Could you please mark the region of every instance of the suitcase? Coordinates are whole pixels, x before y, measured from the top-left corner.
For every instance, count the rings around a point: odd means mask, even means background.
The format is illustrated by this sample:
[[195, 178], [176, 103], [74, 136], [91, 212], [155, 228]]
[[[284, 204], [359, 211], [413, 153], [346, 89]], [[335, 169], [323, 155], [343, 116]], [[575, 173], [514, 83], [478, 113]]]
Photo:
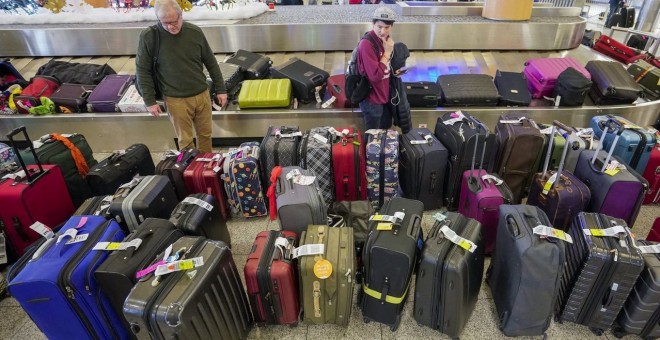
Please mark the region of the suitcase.
[[332, 146], [333, 167], [335, 194], [337, 201], [347, 201], [366, 200], [367, 196], [366, 182], [366, 168], [362, 135], [361, 131], [353, 128], [338, 128], [342, 135], [339, 141]]
[[343, 74], [339, 74], [337, 75], [333, 75], [328, 78], [327, 85], [330, 95], [335, 97], [334, 108], [350, 108], [355, 107], [346, 96], [345, 89], [345, 82], [346, 76]]
[[492, 257], [486, 280], [491, 290], [496, 309], [499, 329], [507, 336], [537, 336], [545, 334], [551, 322], [559, 289], [560, 281], [565, 259], [565, 245], [563, 241], [546, 237], [553, 232], [564, 233], [550, 228], [548, 232], [540, 234], [539, 226], [551, 227], [550, 222], [544, 212], [536, 207], [524, 205], [501, 205], [499, 211], [499, 225], [497, 231], [496, 251]]
[[87, 112], [119, 112], [118, 105], [119, 102], [128, 88], [135, 80], [135, 76], [131, 75], [107, 75], [96, 87], [87, 100]]
[[647, 236], [646, 240], [656, 242], [660, 242], [660, 217], [657, 217], [654, 222]]
[[188, 194], [195, 194], [199, 193], [212, 195], [216, 201], [215, 205], [219, 210], [224, 220], [228, 220], [231, 216], [227, 201], [227, 197], [221, 176], [222, 175], [223, 163], [225, 159], [221, 153], [199, 153], [186, 168], [183, 173], [184, 180]]
[[514, 114], [509, 114], [501, 116], [496, 127], [496, 137], [498, 148], [495, 167], [497, 173], [511, 189], [513, 196], [512, 203], [519, 204], [526, 191], [526, 186], [529, 182], [530, 178], [536, 170], [534, 167], [541, 155], [545, 139], [534, 120], [518, 116]]
[[[660, 337], [660, 255], [656, 250], [656, 253], [643, 253], [642, 257], [644, 261], [644, 269], [634, 286], [612, 330], [613, 335], [619, 338], [629, 334], [637, 335], [644, 339], [651, 339]], [[658, 243], [642, 240], [638, 240], [636, 245], [646, 247], [656, 245]]]
[[494, 84], [491, 76], [483, 74], [451, 74], [449, 75], [442, 75], [437, 78], [437, 83], [440, 87], [442, 100], [443, 104], [447, 106], [496, 106], [499, 100], [499, 96], [498, 91]]
[[162, 175], [168, 177], [175, 191], [178, 201], [180, 201], [187, 197], [189, 193], [184, 178], [184, 171], [197, 156], [200, 152], [193, 148], [185, 148], [180, 151], [170, 151], [164, 154], [160, 161], [156, 166], [156, 175]]
[[58, 90], [49, 97], [54, 102], [57, 112], [62, 113], [75, 113], [86, 112], [87, 106], [87, 99], [91, 93], [95, 89], [95, 85], [87, 85], [63, 83]]
[[438, 141], [431, 131], [425, 128], [413, 128], [411, 131], [403, 135], [401, 139], [401, 149], [399, 169], [399, 174], [402, 179], [401, 183], [402, 189], [406, 198], [418, 200], [423, 202], [425, 210], [439, 209], [442, 205], [444, 194], [443, 189], [448, 157], [448, 152], [444, 145]]
[[335, 200], [335, 193], [332, 160], [332, 148], [335, 138], [335, 129], [331, 127], [317, 127], [309, 130], [303, 136], [300, 144], [299, 155], [299, 164], [301, 168], [310, 170], [316, 177], [316, 182], [327, 206], [331, 205]]
[[399, 145], [398, 132], [395, 130], [379, 130], [375, 129], [366, 131], [367, 139], [367, 143], [365, 147], [366, 159], [367, 196], [373, 207], [377, 210], [388, 200], [399, 195], [399, 178], [398, 174], [399, 156]]
[[117, 220], [126, 232], [133, 232], [147, 217], [168, 218], [177, 204], [178, 201], [169, 181], [166, 176], [152, 176], [136, 177], [130, 182], [123, 185], [117, 190], [111, 203], [109, 209], [110, 214]]
[[551, 131], [554, 125], [543, 124], [539, 124], [539, 127], [544, 136], [545, 140], [543, 149], [541, 153], [542, 157], [537, 158], [537, 166], [533, 167], [539, 172], [543, 172], [544, 162], [546, 154], [550, 151], [550, 156], [548, 166], [548, 170], [557, 170], [562, 157], [562, 155], [566, 145], [566, 140], [562, 133], [556, 128], [552, 139], [552, 143], [550, 143]]
[[[282, 167], [281, 175], [278, 177], [275, 191], [276, 199], [277, 214], [280, 224], [280, 229], [295, 232], [299, 237], [306, 230], [308, 225], [328, 225], [327, 207], [320, 192], [316, 181], [306, 185], [296, 183], [296, 177], [309, 176], [313, 176], [311, 171], [303, 169], [297, 166], [290, 166], [288, 167]], [[299, 172], [300, 176], [293, 175], [294, 172]]]
[[[584, 211], [591, 198], [591, 193], [588, 187], [577, 178], [571, 172], [564, 170], [564, 166], [568, 148], [563, 148], [563, 152], [560, 160], [558, 169], [556, 171], [548, 170], [554, 138], [550, 138], [550, 142], [546, 156], [543, 171], [534, 175], [529, 194], [526, 204], [539, 207], [548, 217], [553, 228], [567, 231], [578, 212]], [[551, 132], [554, 136], [555, 130], [554, 124]]]
[[128, 330], [123, 327], [120, 316], [112, 309], [111, 301], [101, 292], [99, 284], [93, 277], [93, 272], [107, 259], [109, 252], [105, 251], [91, 250], [99, 242], [121, 242], [125, 237], [116, 221], [108, 221], [99, 216], [74, 216], [66, 222], [62, 229], [39, 249], [28, 264], [11, 280], [8, 290], [48, 339], [129, 339]]
[[[612, 325], [618, 315], [644, 267], [644, 263], [640, 252], [635, 245], [625, 221], [602, 214], [581, 212], [575, 219], [569, 232], [574, 242], [566, 248], [567, 257], [561, 282], [561, 287], [556, 311], [559, 321], [569, 321], [588, 326], [596, 335], [600, 335]], [[617, 227], [623, 232], [614, 238], [605, 235], [595, 236], [596, 232], [605, 233], [599, 230]]]
[[[449, 165], [445, 179], [444, 196], [444, 205], [451, 211], [456, 211], [459, 205], [460, 183], [464, 172], [471, 169], [472, 151], [476, 142], [476, 135], [480, 135], [487, 140], [484, 144], [487, 148], [485, 152], [488, 156], [483, 165], [480, 163], [474, 165], [487, 171], [491, 171], [496, 150], [495, 135], [490, 132], [487, 126], [476, 118], [464, 112], [458, 111], [453, 113], [446, 113], [437, 119], [435, 127], [435, 135], [444, 146], [448, 149]], [[481, 149], [476, 152], [481, 153]]]
[[[31, 108], [42, 105], [40, 99], [42, 97], [49, 97], [59, 89], [61, 82], [56, 78], [48, 76], [36, 76], [31, 78], [29, 84], [24, 87], [21, 93], [13, 96], [14, 104], [18, 113], [23, 114], [28, 114]], [[55, 113], [54, 111], [49, 113]]]
[[324, 95], [324, 86], [328, 80], [329, 74], [325, 71], [314, 66], [304, 61], [294, 57], [290, 59], [283, 64], [272, 68], [271, 73], [273, 79], [284, 78], [290, 79], [293, 87], [293, 94], [301, 103], [320, 102]]
[[[656, 144], [656, 146], [652, 149], [649, 161], [644, 172], [643, 173], [643, 177], [648, 181], [649, 185], [649, 189], [646, 194], [644, 198], [643, 204], [653, 204], [660, 203], [660, 145]], [[660, 137], [656, 132], [656, 138]]]
[[612, 14], [610, 18], [606, 22], [605, 26], [606, 28], [610, 28], [613, 26], [618, 26], [620, 23], [622, 18], [621, 13], [617, 12], [613, 14]]
[[494, 83], [499, 93], [500, 97], [499, 104], [505, 106], [530, 106], [532, 98], [531, 94], [527, 86], [527, 80], [524, 73], [512, 72], [506, 72], [498, 70], [494, 79]]
[[93, 215], [102, 216], [108, 219], [111, 218], [108, 210], [113, 197], [111, 194], [106, 196], [96, 196], [86, 199], [83, 203], [72, 215], [74, 216], [89, 215]]
[[0, 84], [0, 91], [4, 91], [11, 86], [15, 84], [21, 84], [22, 88], [27, 82], [17, 69], [12, 65], [9, 59], [4, 59], [0, 61], [0, 75], [4, 80], [2, 84]]
[[229, 248], [223, 242], [207, 240], [201, 237], [182, 237], [172, 245], [173, 252], [185, 267], [195, 267], [195, 258], [203, 258], [203, 265], [187, 270], [183, 270], [154, 278], [154, 273], [149, 274], [138, 281], [124, 303], [124, 315], [138, 339], [246, 339], [250, 330], [252, 319], [246, 295], [240, 277]]
[[[52, 228], [58, 227], [74, 212], [75, 208], [68, 193], [64, 178], [58, 165], [42, 165], [31, 143], [30, 148], [34, 158], [37, 159], [37, 165], [31, 165], [25, 166], [22, 156], [18, 153], [14, 139], [17, 134], [23, 133], [26, 141], [30, 141], [24, 126], [11, 131], [7, 136], [15, 150], [23, 173], [13, 173], [22, 176], [13, 178], [3, 178], [0, 182], [0, 226], [8, 240], [8, 245], [15, 254], [14, 260], [19, 256], [23, 255], [26, 247], [41, 238], [39, 234], [28, 227], [38, 221]], [[44, 199], [48, 197], [53, 197], [58, 199]]]
[[114, 194], [121, 184], [130, 182], [135, 175], [146, 176], [155, 174], [155, 167], [151, 155], [147, 146], [143, 144], [135, 144], [130, 146], [126, 149], [117, 151], [91, 168], [89, 172], [85, 178], [95, 196], [108, 195]]
[[583, 74], [572, 67], [569, 67], [558, 75], [557, 81], [553, 90], [553, 97], [559, 102], [558, 106], [582, 106], [587, 95], [593, 84], [591, 80], [585, 77]]
[[300, 244], [305, 247], [316, 248], [314, 245], [324, 244], [322, 253], [318, 251], [307, 256], [299, 257], [300, 284], [301, 300], [303, 312], [303, 321], [308, 324], [334, 324], [346, 327], [350, 320], [355, 282], [356, 264], [353, 230], [352, 228], [335, 228], [322, 225], [309, 225], [302, 234]]
[[226, 58], [224, 62], [237, 65], [241, 67], [245, 70], [245, 79], [259, 79], [266, 78], [270, 73], [270, 68], [272, 63], [271, 59], [264, 55], [251, 52], [239, 49], [238, 51]]
[[196, 194], [192, 194], [176, 205], [168, 219], [179, 229], [183, 231], [186, 235], [197, 236], [201, 236], [213, 240], [221, 241], [225, 243], [231, 248], [231, 237], [225, 221], [220, 214], [214, 203], [218, 203], [212, 195], [201, 193]]
[[633, 76], [635, 80], [640, 86], [643, 89], [644, 97], [650, 100], [656, 100], [660, 99], [660, 69], [643, 60], [639, 60], [628, 66], [627, 71]]
[[253, 318], [257, 324], [280, 324], [297, 325], [300, 312], [297, 268], [293, 260], [293, 251], [297, 237], [295, 233], [287, 231], [270, 231], [258, 232], [244, 268], [244, 274], [246, 281], [247, 292], [250, 302]]
[[232, 212], [239, 214], [244, 217], [257, 217], [267, 215], [267, 209], [263, 190], [260, 179], [259, 166], [259, 154], [260, 150], [258, 142], [247, 142], [241, 144], [237, 153], [230, 153], [223, 164], [225, 189], [227, 193], [230, 206], [232, 207]]
[[408, 101], [411, 107], [437, 107], [439, 103], [441, 90], [439, 85], [433, 82], [423, 81], [418, 82], [404, 82], [403, 84]]
[[620, 14], [621, 16], [619, 26], [626, 28], [629, 28], [634, 26], [635, 18], [635, 8], [633, 7], [622, 7], [620, 10]]
[[600, 31], [596, 31], [587, 29], [583, 35], [581, 44], [591, 48], [593, 47], [595, 42], [602, 34]]
[[177, 240], [184, 236], [183, 232], [175, 227], [172, 223], [164, 219], [152, 218], [147, 218], [135, 231], [127, 236], [122, 243], [129, 245], [133, 242], [139, 242], [137, 246], [129, 246], [124, 249], [113, 251], [108, 257], [94, 272], [94, 278], [98, 283], [102, 291], [111, 303], [113, 309], [121, 318], [125, 328], [130, 330], [130, 326], [123, 316], [123, 305], [131, 290], [140, 278], [140, 271], [148, 266], [156, 257], [160, 253]]
[[620, 63], [605, 61], [592, 61], [587, 62], [586, 67], [592, 75], [592, 79], [594, 83], [590, 91], [590, 96], [596, 105], [630, 104], [638, 99], [643, 93], [642, 89]]
[[616, 156], [622, 160], [639, 174], [643, 174], [648, 165], [651, 153], [656, 146], [657, 140], [655, 134], [648, 130], [640, 127], [624, 118], [617, 116], [608, 115], [604, 116], [593, 116], [590, 125], [595, 135], [603, 141], [603, 149], [608, 149], [612, 147], [616, 132], [610, 131], [603, 139], [603, 130], [605, 125], [609, 119], [616, 119], [623, 127], [623, 132], [620, 137], [612, 155]]
[[[636, 60], [645, 58], [636, 51], [622, 43], [606, 35], [601, 35], [593, 46], [593, 50], [594, 50], [609, 57], [625, 64], [628, 64]], [[613, 21], [617, 20], [614, 17]]]
[[[437, 330], [453, 338], [459, 338], [475, 308], [480, 290], [484, 268], [484, 250], [480, 224], [477, 220], [467, 218], [461, 214], [448, 212], [442, 222], [436, 221], [427, 238], [423, 248], [415, 282], [415, 294], [413, 316], [417, 323]], [[455, 234], [461, 238], [456, 242], [450, 240], [447, 236]]]
[[256, 108], [288, 108], [291, 102], [292, 90], [291, 80], [287, 79], [264, 79], [260, 80], [247, 80], [242, 83], [238, 98], [238, 104], [241, 109]]
[[[423, 245], [423, 238], [421, 224], [424, 206], [422, 202], [396, 197], [386, 202], [383, 206], [378, 215], [373, 215], [370, 219], [370, 232], [364, 247], [362, 256], [364, 281], [362, 287], [360, 304], [364, 322], [375, 321], [388, 325], [392, 331], [396, 331], [401, 321], [401, 313], [404, 307], [419, 253]], [[403, 217], [399, 216], [403, 212]]]
[[[245, 73], [244, 69], [240, 66], [235, 64], [224, 62], [218, 62], [228, 95], [233, 98], [238, 91], [241, 83], [245, 77]], [[215, 87], [210, 87], [213, 89], [212, 94], [215, 94]]]
[[262, 183], [266, 190], [270, 184], [271, 173], [274, 167], [278, 165], [282, 167], [299, 165], [298, 152], [302, 135], [297, 126], [270, 126], [261, 144], [261, 149], [259, 155], [259, 163]]
[[576, 60], [570, 57], [563, 58], [546, 58], [530, 59], [525, 62], [524, 74], [528, 81], [528, 86], [533, 98], [551, 97], [558, 78], [561, 73], [569, 67], [572, 67], [584, 75], [586, 78], [591, 79], [589, 72]]
[[[591, 141], [593, 141], [593, 131], [587, 135], [582, 135], [575, 129], [556, 120], [552, 123], [559, 128], [559, 132], [564, 136], [564, 144], [567, 149], [564, 165], [564, 170], [574, 173], [580, 154], [583, 150], [591, 148]], [[588, 140], [583, 139], [583, 136], [587, 138]]]
[[649, 39], [649, 37], [645, 35], [639, 34], [632, 34], [626, 43], [626, 45], [632, 48], [640, 50], [646, 50], [646, 45]]

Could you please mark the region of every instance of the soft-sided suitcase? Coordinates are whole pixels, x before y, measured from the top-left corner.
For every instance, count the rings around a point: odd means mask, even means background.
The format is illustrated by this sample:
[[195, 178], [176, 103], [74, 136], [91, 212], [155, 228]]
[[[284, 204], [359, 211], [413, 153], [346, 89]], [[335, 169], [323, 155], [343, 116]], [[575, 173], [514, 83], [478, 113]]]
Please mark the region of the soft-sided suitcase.
[[[556, 306], [556, 311], [559, 321], [569, 321], [588, 326], [595, 334], [600, 335], [612, 325], [618, 315], [644, 267], [644, 263], [640, 252], [635, 246], [630, 231], [624, 221], [603, 214], [582, 212], [577, 215], [569, 232], [573, 240], [572, 244], [567, 246], [566, 264], [562, 275], [560, 291]], [[607, 230], [612, 231], [611, 236]]]
[[324, 86], [327, 81], [329, 74], [325, 71], [295, 57], [290, 59], [283, 64], [272, 68], [271, 73], [273, 79], [282, 78], [289, 78], [293, 87], [293, 95], [302, 103], [307, 103], [322, 99], [324, 95]]
[[113, 197], [111, 194], [106, 196], [96, 196], [86, 199], [76, 210], [72, 215], [76, 216], [85, 215], [93, 215], [102, 216], [109, 219], [111, 217], [108, 210]]
[[107, 75], [96, 87], [87, 100], [88, 103], [87, 108], [87, 112], [118, 112], [119, 110], [117, 105], [130, 85], [134, 82], [136, 76], [130, 75]]
[[50, 96], [50, 99], [54, 102], [57, 112], [62, 113], [76, 113], [85, 112], [87, 108], [87, 99], [91, 93], [95, 89], [95, 85], [72, 84], [66, 83], [61, 85], [57, 91]]
[[362, 135], [361, 131], [351, 128], [339, 128], [341, 135], [339, 141], [332, 146], [333, 167], [335, 194], [337, 201], [345, 201], [366, 200], [367, 196], [366, 183], [366, 169]]
[[52, 228], [56, 228], [61, 224], [74, 212], [75, 208], [68, 193], [64, 178], [58, 165], [42, 165], [33, 147], [30, 144], [30, 149], [38, 164], [26, 166], [14, 142], [14, 136], [23, 132], [26, 141], [30, 141], [24, 126], [14, 130], [7, 136], [15, 150], [23, 172], [13, 173], [14, 178], [6, 178], [0, 181], [0, 224], [8, 239], [8, 246], [18, 257], [24, 253], [25, 248], [40, 238], [39, 234], [28, 227], [38, 221]]
[[247, 142], [241, 144], [238, 152], [230, 152], [223, 165], [224, 173], [225, 188], [232, 211], [244, 217], [257, 217], [267, 215], [267, 209], [259, 171], [259, 158], [260, 148], [258, 142]]
[[20, 73], [11, 63], [8, 59], [0, 60], [0, 75], [4, 80], [2, 84], [0, 84], [0, 91], [4, 91], [12, 85], [17, 84], [22, 84], [21, 87], [27, 83], [24, 78]]
[[657, 217], [653, 223], [652, 227], [647, 236], [646, 240], [656, 242], [660, 242], [660, 217]]
[[[650, 155], [648, 163], [644, 172], [643, 173], [643, 177], [648, 181], [649, 185], [649, 189], [646, 194], [644, 199], [643, 204], [651, 204], [660, 203], [660, 144], [656, 144], [653, 148]], [[660, 134], [656, 133], [656, 139], [660, 138]]]
[[[557, 170], [559, 166], [566, 143], [566, 140], [562, 133], [555, 128], [555, 133], [551, 136], [551, 131], [554, 125], [542, 124], [538, 124], [541, 131], [544, 136], [545, 140], [543, 149], [541, 153], [541, 157], [537, 158], [537, 163], [534, 169], [539, 172], [543, 172], [544, 161], [548, 152], [550, 152], [550, 156], [548, 166], [548, 170]], [[550, 140], [553, 135], [552, 142]]]
[[631, 104], [642, 95], [643, 91], [641, 87], [637, 84], [632, 76], [625, 69], [621, 64], [616, 62], [591, 60], [587, 63], [586, 67], [592, 75], [593, 85], [589, 94], [596, 105]]
[[447, 167], [448, 151], [428, 129], [413, 128], [412, 130], [401, 137], [401, 147], [399, 171], [402, 189], [406, 198], [422, 201], [426, 210], [439, 209], [442, 205], [444, 194], [443, 190], [444, 186], [445, 171]]
[[528, 86], [533, 98], [551, 97], [558, 78], [561, 73], [569, 67], [572, 67], [584, 75], [586, 78], [591, 79], [590, 75], [583, 65], [573, 58], [566, 57], [564, 58], [540, 58], [527, 60], [525, 63], [524, 73], [528, 81]]
[[258, 80], [245, 80], [242, 84], [238, 99], [238, 104], [241, 109], [256, 108], [286, 108], [290, 106], [292, 93], [292, 85], [290, 79], [262, 79]]
[[369, 130], [365, 132], [367, 134], [366, 157], [366, 166], [367, 196], [373, 207], [377, 210], [388, 200], [399, 195], [399, 177], [398, 173], [399, 159], [399, 147], [398, 132], [395, 130]]
[[299, 152], [299, 165], [304, 169], [310, 170], [316, 177], [316, 181], [326, 204], [328, 206], [335, 201], [335, 193], [332, 160], [332, 146], [336, 137], [334, 128], [330, 127], [317, 127], [307, 131], [301, 140]]
[[553, 90], [553, 97], [559, 101], [559, 106], [582, 106], [587, 95], [593, 84], [591, 80], [583, 75], [582, 73], [572, 67], [568, 67], [562, 72], [559, 75]]
[[[467, 218], [461, 214], [447, 212], [443, 221], [436, 221], [429, 234], [424, 244], [416, 277], [413, 316], [418, 323], [435, 329], [454, 338], [459, 338], [476, 305], [482, 281], [484, 262], [484, 250], [480, 224], [477, 220]], [[461, 237], [454, 240], [448, 238], [455, 234]]]
[[60, 232], [56, 234], [37, 251], [30, 262], [12, 280], [9, 285], [9, 291], [43, 333], [51, 339], [129, 339], [128, 330], [123, 327], [120, 315], [116, 314], [109, 299], [101, 292], [101, 288], [93, 276], [94, 271], [108, 258], [109, 251], [93, 250], [98, 242], [121, 242], [125, 236], [115, 221], [109, 221], [99, 216], [74, 216], [65, 223]]
[[247, 291], [254, 321], [260, 324], [280, 324], [297, 325], [300, 313], [298, 282], [298, 274], [292, 256], [297, 237], [295, 233], [287, 231], [263, 231], [258, 233], [244, 268]]
[[[139, 280], [124, 303], [124, 314], [137, 338], [161, 340], [168, 339], [246, 339], [251, 326], [252, 317], [249, 309], [247, 297], [230, 250], [224, 243], [205, 239], [201, 237], [186, 237], [179, 238], [172, 246], [172, 255], [179, 260], [171, 263], [165, 263], [164, 267], [176, 266], [181, 270], [167, 274], [157, 276], [153, 273], [148, 274]], [[159, 263], [162, 259], [162, 255], [156, 258]]]
[[[351, 314], [354, 288], [356, 283], [355, 276], [357, 271], [353, 229], [345, 227], [339, 228], [330, 227], [323, 225], [309, 225], [302, 234], [300, 242], [301, 247], [306, 247], [311, 250], [307, 255], [299, 257], [300, 287], [303, 313], [303, 321], [308, 324], [336, 324], [340, 326], [348, 326]], [[323, 245], [322, 250], [318, 245]]]
[[155, 167], [151, 155], [147, 146], [143, 144], [134, 144], [123, 150], [118, 150], [91, 168], [85, 179], [89, 185], [93, 194], [97, 196], [114, 194], [121, 184], [130, 182], [135, 175], [146, 176], [155, 174]]
[[246, 73], [246, 79], [259, 79], [266, 78], [269, 74], [270, 69], [272, 62], [269, 58], [263, 55], [244, 50], [239, 50], [227, 58], [223, 62], [237, 65], [243, 68]]
[[299, 147], [302, 134], [297, 126], [270, 126], [261, 144], [261, 149], [259, 155], [259, 163], [262, 183], [266, 190], [270, 184], [271, 172], [275, 166], [279, 166], [283, 167], [290, 166], [296, 166], [299, 164], [298, 155]]
[[[302, 232], [306, 230], [308, 225], [327, 225], [327, 207], [325, 203], [315, 180], [310, 183], [302, 183], [313, 177], [311, 171], [303, 169], [297, 166], [291, 166], [289, 167], [283, 167], [275, 185], [276, 205], [281, 230], [288, 230], [296, 233], [300, 237]], [[274, 199], [272, 196], [268, 199]]]
[[403, 84], [408, 101], [411, 107], [437, 107], [439, 103], [441, 90], [439, 85], [433, 82], [425, 81], [421, 81], [419, 82], [404, 82]]
[[494, 84], [491, 76], [483, 74], [451, 74], [449, 75], [442, 75], [437, 78], [437, 83], [440, 87], [443, 105], [450, 106], [497, 106], [499, 99], [498, 91]]
[[174, 208], [169, 219], [177, 228], [183, 231], [186, 235], [197, 236], [202, 236], [209, 239], [221, 241], [231, 247], [231, 238], [225, 221], [222, 217], [216, 205], [217, 202], [213, 196], [205, 193], [193, 194], [187, 197]]
[[500, 95], [500, 104], [506, 106], [530, 106], [532, 98], [531, 94], [527, 86], [527, 80], [524, 73], [512, 72], [506, 72], [498, 70], [494, 79], [494, 83]]
[[156, 175], [162, 175], [168, 177], [174, 189], [178, 199], [180, 201], [187, 197], [189, 193], [184, 178], [184, 171], [192, 162], [199, 153], [199, 151], [193, 148], [185, 148], [180, 151], [170, 151], [164, 154], [161, 160], [156, 167]]
[[507, 336], [538, 336], [544, 334], [551, 322], [559, 289], [560, 281], [565, 259], [565, 245], [563, 241], [549, 237], [555, 232], [564, 233], [558, 230], [553, 230], [545, 213], [536, 207], [524, 205], [501, 205], [499, 212], [499, 222], [496, 249], [491, 261], [486, 280], [491, 290], [499, 322], [499, 329]]
[[184, 171], [183, 175], [187, 190], [189, 194], [203, 193], [212, 195], [216, 201], [215, 205], [219, 210], [225, 221], [231, 217], [227, 202], [227, 197], [221, 176], [222, 175], [223, 163], [225, 159], [221, 153], [199, 153], [192, 161]]
[[346, 76], [343, 74], [339, 74], [337, 75], [333, 75], [328, 78], [327, 85], [328, 90], [331, 96], [335, 96], [334, 108], [350, 108], [354, 106], [346, 96], [345, 87], [345, 82]]
[[134, 231], [147, 217], [168, 218], [176, 205], [178, 201], [169, 181], [166, 176], [152, 176], [136, 177], [132, 181], [121, 186], [116, 192], [109, 208], [110, 213], [120, 224], [125, 231]]
[[650, 100], [656, 100], [660, 99], [660, 69], [644, 60], [639, 60], [628, 66], [627, 71], [633, 76], [635, 80], [641, 87], [644, 93], [644, 97]]
[[608, 149], [612, 147], [617, 131], [610, 130], [603, 138], [603, 129], [609, 119], [614, 119], [622, 125], [624, 130], [620, 137], [612, 155], [616, 156], [622, 160], [639, 174], [644, 173], [650, 158], [652, 150], [655, 148], [657, 142], [655, 133], [645, 128], [640, 127], [624, 118], [618, 116], [607, 115], [603, 116], [594, 116], [591, 120], [590, 125], [595, 135], [603, 141], [603, 149]]

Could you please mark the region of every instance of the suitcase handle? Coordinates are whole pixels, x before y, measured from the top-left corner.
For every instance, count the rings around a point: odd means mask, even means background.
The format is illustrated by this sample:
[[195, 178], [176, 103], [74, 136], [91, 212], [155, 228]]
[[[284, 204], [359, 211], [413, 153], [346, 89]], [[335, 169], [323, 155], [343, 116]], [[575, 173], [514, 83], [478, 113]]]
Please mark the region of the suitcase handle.
[[574, 128], [568, 126], [561, 122], [557, 120], [553, 120], [553, 125], [569, 133], [574, 132], [576, 132]]
[[[15, 152], [15, 154], [18, 158], [21, 167], [25, 173], [28, 180], [28, 184], [31, 185], [44, 175], [46, 172], [43, 167], [41, 162], [38, 157], [32, 141], [29, 137], [26, 130], [26, 126], [22, 126], [15, 129], [7, 135], [10, 143]], [[23, 133], [24, 138], [29, 144], [29, 148], [39, 169], [39, 173], [31, 175], [15, 143], [14, 138], [18, 133]]]
[[[623, 125], [614, 119], [610, 117], [605, 124], [601, 139], [598, 144], [595, 151], [591, 161], [592, 168], [597, 172], [603, 173], [610, 161], [614, 150], [617, 144], [620, 137], [624, 130]], [[599, 153], [603, 146], [604, 141], [608, 130], [610, 126], [614, 126], [618, 130], [615, 137], [611, 147], [603, 164], [601, 169], [599, 170], [595, 168], [595, 162]]]
[[324, 79], [323, 75], [319, 74], [316, 74], [310, 79], [315, 85], [318, 81], [318, 83], [322, 83], [323, 79]]
[[416, 240], [417, 240], [421, 229], [421, 217], [418, 215], [413, 215], [411, 219], [413, 223], [412, 224], [408, 231], [408, 235], [412, 238]]
[[336, 92], [338, 94], [342, 92], [341, 88], [340, 86], [336, 84], [333, 84], [331, 85], [335, 93]]
[[520, 230], [518, 225], [515, 219], [511, 215], [507, 215], [505, 221], [506, 219], [506, 225], [507, 229], [509, 232], [509, 234], [515, 238], [518, 238], [520, 235]]

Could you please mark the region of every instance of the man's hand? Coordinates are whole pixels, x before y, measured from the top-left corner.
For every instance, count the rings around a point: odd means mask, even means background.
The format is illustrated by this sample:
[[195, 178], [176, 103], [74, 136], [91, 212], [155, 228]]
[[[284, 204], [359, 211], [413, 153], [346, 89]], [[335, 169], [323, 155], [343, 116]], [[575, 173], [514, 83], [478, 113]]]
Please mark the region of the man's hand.
[[227, 102], [227, 94], [216, 94], [217, 100], [221, 107], [222, 107], [226, 106]]
[[153, 116], [155, 117], [159, 117], [162, 112], [159, 104], [154, 104], [156, 105], [148, 106], [147, 108], [148, 112]]
[[383, 44], [386, 55], [387, 54], [391, 56], [391, 55], [393, 51], [394, 43], [393, 39], [389, 36], [387, 38], [383, 39]]

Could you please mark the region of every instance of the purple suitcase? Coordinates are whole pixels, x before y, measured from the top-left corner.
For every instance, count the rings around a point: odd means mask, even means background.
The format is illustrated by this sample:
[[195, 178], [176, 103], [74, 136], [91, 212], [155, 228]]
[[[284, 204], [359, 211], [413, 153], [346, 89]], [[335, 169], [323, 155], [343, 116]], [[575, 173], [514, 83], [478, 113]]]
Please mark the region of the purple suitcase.
[[88, 112], [120, 112], [117, 105], [130, 85], [134, 82], [134, 75], [108, 75], [100, 82], [89, 96], [87, 100], [88, 104], [87, 105]]
[[95, 85], [89, 85], [65, 83], [60, 86], [60, 88], [49, 98], [54, 102], [57, 112], [62, 113], [76, 113], [85, 112], [86, 110], [87, 99], [96, 87]]
[[528, 80], [528, 85], [533, 98], [552, 97], [553, 89], [560, 74], [569, 67], [572, 67], [591, 80], [591, 76], [584, 66], [574, 59], [569, 57], [563, 58], [545, 58], [531, 59], [526, 61], [524, 71], [525, 76]]

